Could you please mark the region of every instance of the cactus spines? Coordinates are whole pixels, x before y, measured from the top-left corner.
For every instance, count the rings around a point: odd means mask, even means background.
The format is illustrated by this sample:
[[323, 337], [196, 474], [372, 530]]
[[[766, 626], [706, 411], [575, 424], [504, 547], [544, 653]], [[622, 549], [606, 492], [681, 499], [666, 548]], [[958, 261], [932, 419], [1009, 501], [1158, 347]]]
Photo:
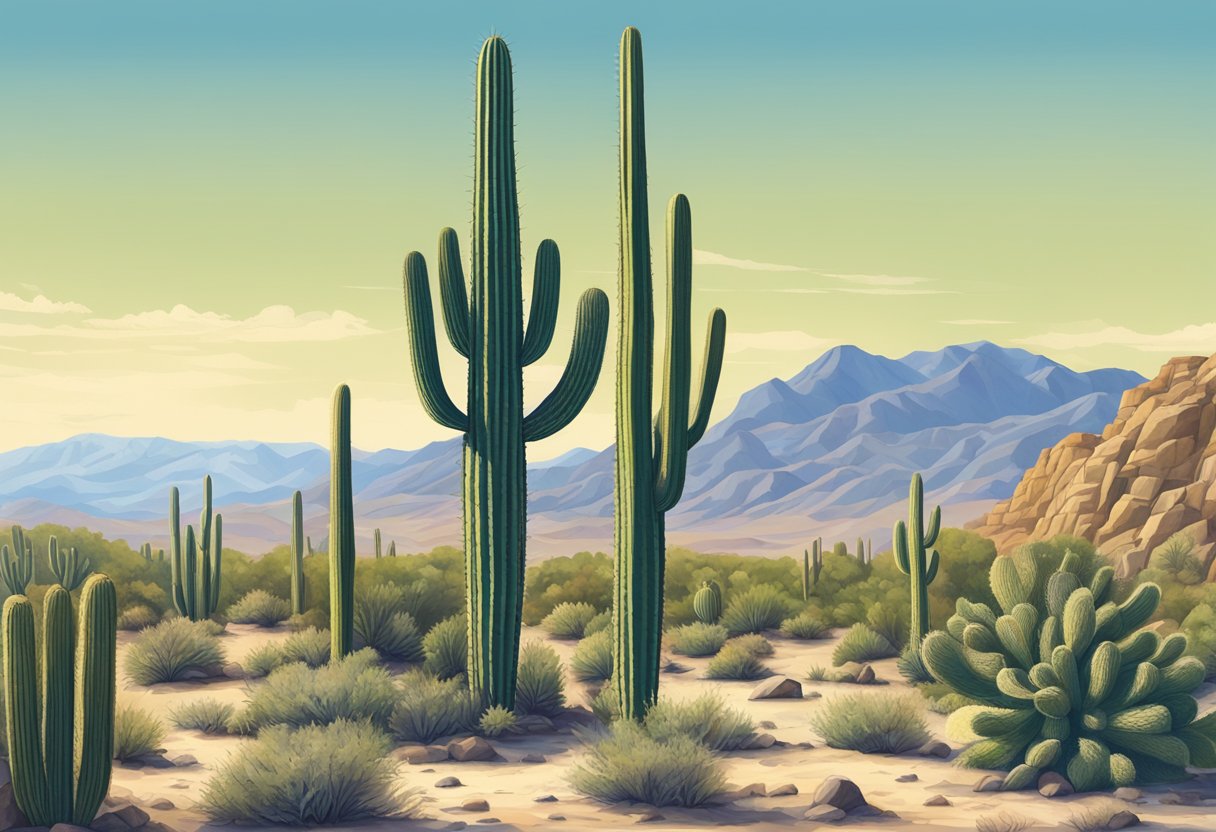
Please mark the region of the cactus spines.
[[608, 324], [608, 298], [601, 290], [589, 289], [579, 300], [573, 343], [566, 368], [552, 392], [529, 414], [524, 416], [522, 369], [540, 358], [552, 341], [558, 306], [560, 267], [557, 245], [546, 239], [537, 250], [531, 307], [526, 332], [523, 321], [519, 221], [515, 164], [511, 59], [505, 42], [498, 36], [487, 39], [479, 55], [476, 73], [476, 111], [470, 282], [466, 287], [457, 235], [450, 227], [440, 232], [438, 268], [444, 324], [453, 348], [468, 360], [467, 395], [463, 412], [445, 390], [437, 357], [434, 322], [425, 259], [412, 251], [405, 261], [404, 288], [412, 367], [423, 406], [435, 422], [463, 433], [465, 571], [470, 632], [468, 670], [469, 686], [489, 706], [514, 707], [525, 557], [526, 488], [525, 442], [543, 439], [566, 427], [586, 404], [600, 373]]
[[694, 614], [702, 623], [713, 624], [717, 622], [721, 615], [723, 605], [721, 589], [718, 583], [714, 581], [704, 581], [694, 596], [693, 603]]
[[725, 335], [725, 315], [719, 308], [712, 311], [696, 410], [690, 407], [692, 263], [691, 213], [687, 198], [679, 193], [670, 200], [667, 213], [668, 265], [667, 340], [662, 376], [662, 402], [656, 419], [653, 412], [654, 318], [646, 171], [642, 46], [639, 31], [629, 26], [622, 36], [620, 47], [620, 197], [619, 314], [616, 389], [616, 409], [614, 621], [614, 695], [625, 718], [640, 719], [657, 698], [665, 565], [665, 514], [678, 503], [684, 488], [688, 450], [700, 440], [707, 426], [720, 374]]
[[930, 625], [929, 616], [928, 587], [936, 577], [939, 564], [939, 553], [932, 548], [938, 537], [941, 516], [940, 505], [933, 510], [927, 528], [924, 527], [923, 500], [923, 481], [918, 473], [913, 475], [910, 486], [909, 503], [909, 520], [907, 526], [902, 520], [896, 523], [893, 533], [893, 544], [897, 568], [909, 577], [911, 600], [911, 614], [910, 639], [921, 640], [928, 634]]
[[208, 475], [204, 481], [203, 509], [200, 516], [199, 533], [196, 537], [194, 526], [187, 525], [185, 547], [181, 544], [180, 503], [178, 488], [174, 486], [170, 490], [171, 577], [172, 598], [179, 614], [193, 621], [205, 620], [213, 615], [218, 605], [221, 586], [222, 564], [222, 515], [212, 513], [212, 492], [211, 479]]
[[355, 562], [355, 536], [352, 481], [351, 477], [350, 388], [342, 383], [334, 392], [331, 446], [330, 521], [329, 559], [331, 638], [331, 656], [333, 661], [337, 661], [352, 651]]
[[382, 541], [381, 532], [379, 528], [374, 529], [374, 555], [376, 559], [380, 559], [382, 556]]
[[25, 538], [24, 531], [19, 525], [11, 528], [12, 549], [6, 544], [0, 547], [0, 574], [10, 594], [14, 596], [25, 594], [26, 590], [34, 575], [32, 544]]
[[[2, 614], [7, 735], [14, 792], [18, 805], [32, 823], [48, 827], [59, 823], [90, 824], [109, 788], [113, 749], [115, 682], [116, 595], [112, 582], [105, 575], [93, 575], [84, 583], [80, 598], [79, 622], [74, 635], [70, 595], [62, 586], [52, 586], [44, 600], [42, 662], [37, 660], [32, 604], [22, 595], [7, 599]], [[37, 678], [41, 664], [42, 680]]]
[[812, 542], [810, 550], [804, 549], [802, 568], [802, 596], [804, 601], [808, 601], [815, 587], [818, 583], [822, 568], [822, 539], [818, 538]]
[[[70, 592], [78, 588], [91, 571], [90, 558], [80, 559], [78, 550], [74, 547], [59, 548], [56, 536], [51, 535], [48, 542], [48, 557], [51, 569], [56, 578], [59, 585]], [[146, 544], [148, 548], [147, 558], [151, 560], [150, 547]]]
[[291, 605], [293, 615], [299, 615], [304, 612], [305, 602], [305, 588], [303, 564], [302, 562], [304, 549], [302, 494], [299, 490], [294, 492], [292, 504], [292, 529], [290, 546], [291, 592]]

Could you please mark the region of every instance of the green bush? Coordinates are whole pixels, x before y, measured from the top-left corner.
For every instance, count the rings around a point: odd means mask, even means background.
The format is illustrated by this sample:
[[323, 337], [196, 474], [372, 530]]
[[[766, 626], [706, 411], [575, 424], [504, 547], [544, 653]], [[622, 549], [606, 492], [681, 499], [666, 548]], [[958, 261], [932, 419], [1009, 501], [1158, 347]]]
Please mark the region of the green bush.
[[734, 647], [745, 651], [758, 658], [771, 657], [774, 653], [774, 648], [771, 642], [765, 637], [759, 634], [746, 634], [729, 639], [725, 644], [726, 647]]
[[726, 786], [722, 762], [710, 749], [686, 736], [676, 736], [667, 741], [658, 741], [649, 736], [641, 726], [631, 720], [618, 720], [612, 724], [605, 735], [591, 745], [586, 754], [572, 769], [569, 780], [577, 791], [604, 803], [640, 802], [659, 807], [668, 806], [694, 807], [701, 805]]
[[386, 728], [398, 694], [392, 679], [379, 665], [375, 652], [365, 649], [349, 655], [341, 660], [313, 669], [301, 663], [286, 664], [273, 671], [263, 684], [253, 688], [246, 707], [233, 718], [231, 725], [239, 733], [255, 733], [269, 726], [282, 724], [294, 727], [329, 724], [341, 719], [366, 721], [382, 729]]
[[1216, 608], [1209, 604], [1199, 604], [1181, 622], [1181, 629], [1188, 639], [1188, 654], [1195, 657], [1204, 663], [1206, 678], [1211, 679], [1216, 677]]
[[760, 584], [732, 597], [719, 622], [731, 636], [747, 633], [758, 633], [764, 630], [778, 628], [792, 611], [792, 604], [788, 597], [773, 586]]
[[176, 727], [183, 730], [193, 730], [212, 735], [220, 735], [227, 734], [229, 724], [236, 712], [235, 707], [228, 703], [223, 703], [213, 698], [195, 698], [183, 703], [170, 712], [170, 721]]
[[586, 627], [599, 613], [593, 605], [583, 602], [563, 602], [555, 607], [541, 622], [541, 627], [555, 638], [564, 639], [580, 639], [584, 637]]
[[523, 617], [525, 624], [536, 626], [560, 604], [585, 602], [599, 609], [609, 609], [612, 603], [613, 591], [613, 560], [604, 553], [581, 552], [571, 557], [558, 557], [547, 559], [529, 567], [526, 573]]
[[705, 675], [706, 679], [729, 680], [756, 680], [772, 674], [769, 668], [753, 653], [746, 648], [735, 645], [726, 645], [708, 663]]
[[478, 722], [479, 705], [463, 682], [455, 678], [440, 680], [425, 671], [415, 669], [401, 677], [401, 684], [389, 721], [390, 730], [398, 740], [426, 744], [444, 736], [467, 732]]
[[828, 638], [830, 634], [830, 628], [811, 613], [805, 611], [783, 621], [780, 628], [781, 633], [791, 638], [802, 640], [815, 640]]
[[285, 660], [280, 646], [276, 644], [264, 644], [255, 648], [248, 653], [242, 663], [242, 668], [250, 678], [260, 678], [268, 675], [274, 670], [283, 665]]
[[139, 758], [155, 754], [163, 750], [161, 746], [166, 734], [165, 726], [160, 720], [141, 708], [125, 704], [117, 706], [114, 716], [114, 759], [124, 763]]
[[123, 611], [117, 620], [117, 629], [125, 631], [140, 631], [153, 626], [160, 622], [161, 616], [145, 605], [136, 605]]
[[485, 737], [494, 738], [501, 736], [514, 730], [517, 724], [517, 718], [515, 712], [507, 709], [502, 706], [492, 706], [483, 713], [478, 723], [479, 732]]
[[693, 657], [711, 656], [717, 653], [727, 641], [727, 633], [725, 628], [716, 624], [706, 624], [702, 622], [693, 623], [676, 627], [667, 632], [668, 643], [671, 651], [677, 654]]
[[468, 635], [467, 618], [463, 613], [446, 619], [435, 625], [426, 635], [423, 640], [425, 658], [424, 669], [441, 679], [462, 677], [467, 672], [468, 648]]
[[292, 613], [288, 602], [259, 588], [248, 593], [228, 608], [226, 616], [230, 622], [240, 624], [251, 624], [263, 627], [272, 627], [288, 619]]
[[285, 640], [276, 644], [265, 644], [254, 649], [246, 657], [243, 663], [243, 669], [252, 678], [264, 677], [282, 665], [297, 662], [301, 662], [315, 668], [327, 663], [330, 657], [331, 642], [329, 631], [311, 627], [294, 633]]
[[613, 670], [612, 635], [609, 631], [602, 631], [580, 641], [571, 658], [571, 672], [578, 681], [587, 682], [601, 682], [610, 678]]
[[391, 745], [390, 739], [370, 725], [340, 720], [329, 725], [305, 727], [294, 731], [280, 725], [263, 731], [255, 741], [242, 744], [218, 769], [202, 789], [199, 807], [215, 823], [304, 826], [345, 824], [376, 817], [414, 817], [420, 802], [413, 792], [399, 792], [395, 785], [397, 765], [388, 755]]
[[893, 605], [884, 605], [882, 601], [874, 603], [867, 611], [866, 622], [872, 631], [878, 634], [898, 651], [907, 643], [910, 624], [910, 619], [902, 609], [898, 609]]
[[864, 624], [855, 624], [845, 634], [834, 648], [832, 662], [836, 667], [849, 662], [866, 662], [898, 656], [899, 652], [889, 641]]
[[610, 629], [612, 622], [612, 616], [609, 609], [599, 613], [587, 622], [584, 628], [583, 637], [593, 635], [598, 632]]
[[393, 585], [383, 585], [363, 588], [357, 595], [353, 617], [357, 645], [361, 647], [371, 647], [384, 658], [407, 662], [421, 662], [425, 656], [421, 634], [411, 614], [406, 611], [405, 600], [401, 591]]
[[727, 707], [719, 696], [709, 693], [687, 702], [678, 702], [668, 699], [661, 699], [649, 709], [643, 721], [644, 731], [653, 739], [661, 743], [668, 743], [678, 738], [688, 738], [714, 751], [730, 751], [743, 747], [753, 734], [754, 726], [749, 717], [741, 711]]
[[912, 695], [866, 694], [840, 694], [827, 700], [814, 712], [811, 721], [812, 727], [830, 747], [870, 753], [902, 753], [922, 745], [928, 741], [929, 737], [919, 701]]
[[536, 714], [551, 717], [563, 712], [566, 702], [564, 690], [565, 682], [563, 669], [557, 654], [551, 647], [540, 642], [530, 642], [521, 647], [517, 675], [516, 710], [523, 714]]
[[1202, 562], [1194, 555], [1195, 543], [1191, 537], [1183, 533], [1176, 533], [1153, 551], [1150, 561], [1154, 567], [1163, 571], [1180, 583], [1188, 585], [1200, 584], [1204, 579], [1205, 574]]
[[208, 672], [208, 668], [223, 664], [224, 653], [216, 637], [210, 634], [202, 623], [193, 623], [183, 618], [174, 618], [142, 631], [131, 644], [125, 660], [125, 670], [128, 677], [137, 684], [144, 685], [173, 682]]

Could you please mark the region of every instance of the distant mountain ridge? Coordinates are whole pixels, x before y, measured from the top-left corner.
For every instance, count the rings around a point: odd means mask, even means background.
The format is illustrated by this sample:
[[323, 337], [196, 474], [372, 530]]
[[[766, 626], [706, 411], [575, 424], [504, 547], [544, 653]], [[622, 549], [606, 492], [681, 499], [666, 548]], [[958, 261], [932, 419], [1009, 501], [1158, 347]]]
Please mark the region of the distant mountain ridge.
[[[672, 542], [709, 548], [768, 551], [788, 547], [814, 533], [846, 537], [883, 534], [889, 513], [902, 500], [912, 471], [923, 473], [930, 499], [977, 514], [1012, 494], [1015, 484], [1043, 451], [1070, 433], [1098, 431], [1114, 417], [1122, 392], [1145, 381], [1137, 373], [1115, 369], [1076, 372], [1043, 356], [981, 341], [892, 359], [849, 346], [832, 348], [789, 380], [770, 379], [744, 394], [730, 415], [712, 427], [690, 455], [686, 495], [669, 517]], [[169, 485], [182, 485], [183, 512], [198, 510], [197, 480], [211, 472], [229, 540], [265, 545], [286, 539], [286, 504], [295, 488], [304, 491], [310, 534], [324, 534], [328, 470], [328, 450], [315, 445], [250, 442], [195, 443], [155, 438], [134, 439], [87, 434], [59, 442], [0, 454], [0, 518], [27, 522], [64, 516], [96, 518], [96, 528], [147, 529], [150, 536], [162, 533]], [[408, 548], [459, 542], [459, 440], [455, 438], [410, 451], [355, 452], [353, 470], [361, 540], [377, 525]], [[551, 553], [611, 546], [612, 448], [599, 452], [578, 448], [556, 459], [530, 465], [530, 538], [533, 551]]]

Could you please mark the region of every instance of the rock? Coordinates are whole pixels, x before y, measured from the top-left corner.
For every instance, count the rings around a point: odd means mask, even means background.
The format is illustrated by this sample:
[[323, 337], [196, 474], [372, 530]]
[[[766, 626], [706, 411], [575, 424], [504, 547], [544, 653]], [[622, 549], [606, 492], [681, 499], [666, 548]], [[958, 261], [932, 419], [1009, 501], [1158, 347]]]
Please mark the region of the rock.
[[931, 797], [924, 801], [923, 805], [936, 807], [941, 806], [949, 806], [954, 805], [943, 795], [939, 794]]
[[552, 733], [556, 728], [554, 722], [549, 718], [538, 714], [533, 715], [528, 715], [518, 718], [516, 725], [516, 730], [521, 733]]
[[28, 825], [28, 820], [18, 807], [13, 790], [9, 765], [6, 759], [0, 759], [0, 831]]
[[766, 733], [753, 734], [741, 747], [742, 750], [750, 750], [765, 749], [771, 747], [775, 744], [776, 740], [772, 734]]
[[176, 808], [174, 803], [167, 798], [155, 798], [148, 804], [149, 808], [157, 810], [171, 810]]
[[488, 812], [490, 807], [488, 801], [483, 798], [468, 798], [462, 802], [460, 807], [463, 811], [470, 812]]
[[997, 775], [985, 775], [977, 782], [973, 789], [976, 792], [990, 792], [999, 791], [1004, 783], [1004, 777]]
[[558, 798], [551, 794], [545, 794], [534, 798], [534, 802], [548, 803], [553, 802], [558, 802]]
[[130, 824], [116, 812], [109, 812], [99, 815], [92, 821], [91, 828], [97, 832], [129, 832], [146, 824], [146, 820], [136, 825]]
[[788, 783], [776, 787], [766, 793], [768, 797], [776, 797], [796, 795], [800, 793], [798, 789], [793, 783]]
[[804, 819], [816, 822], [833, 822], [841, 820], [846, 817], [846, 812], [838, 808], [825, 804], [808, 808], [803, 815]]
[[765, 720], [758, 723], [758, 727], [767, 730], [771, 730], [777, 727], [775, 723], [769, 720]]
[[236, 679], [243, 679], [247, 678], [247, 674], [244, 668], [238, 663], [234, 662], [230, 662], [222, 665], [222, 675], [229, 678]]
[[84, 827], [69, 823], [58, 823], [50, 827], [50, 832], [91, 832], [88, 827]]
[[464, 784], [457, 778], [453, 776], [446, 776], [435, 782], [434, 786], [437, 788], [449, 788], [462, 787]]
[[689, 672], [692, 668], [691, 667], [680, 663], [673, 660], [667, 659], [663, 664], [661, 668], [661, 672], [673, 674], [681, 674]]
[[447, 748], [443, 746], [415, 746], [404, 746], [396, 752], [395, 756], [411, 765], [425, 765], [448, 760], [449, 756]]
[[856, 684], [873, 684], [876, 680], [875, 672], [870, 664], [863, 664], [862, 668], [858, 673], [855, 680]]
[[948, 758], [952, 751], [949, 745], [944, 742], [934, 740], [927, 743], [919, 748], [917, 753], [923, 757], [934, 757], [944, 759]]
[[1114, 798], [1130, 802], [1142, 799], [1142, 792], [1136, 788], [1127, 786], [1116, 788], [1113, 794]]
[[547, 816], [547, 819], [553, 821], [566, 821], [566, 816], [556, 813], [554, 813]]
[[1127, 810], [1122, 810], [1113, 814], [1108, 821], [1105, 828], [1109, 830], [1117, 830], [1140, 825], [1141, 821], [1137, 815]]
[[1041, 796], [1050, 798], [1060, 796], [1067, 796], [1073, 794], [1074, 790], [1072, 784], [1063, 776], [1056, 772], [1048, 772], [1042, 773], [1037, 782], [1038, 790]]
[[660, 822], [666, 820], [665, 816], [656, 810], [648, 810], [637, 816], [635, 823], [643, 823]]
[[839, 776], [833, 776], [824, 780], [816, 790], [812, 803], [812, 807], [826, 805], [834, 807], [847, 813], [867, 804], [863, 794], [853, 781]]
[[787, 677], [776, 676], [762, 681], [757, 685], [749, 696], [749, 700], [784, 699], [802, 699], [802, 685], [797, 681]]
[[470, 737], [460, 740], [448, 744], [447, 751], [450, 757], [458, 762], [481, 761], [488, 761], [498, 758], [497, 752], [489, 742], [480, 737]]
[[169, 759], [175, 767], [188, 767], [198, 765], [198, 761], [197, 758], [190, 754], [181, 754]]
[[482, 818], [475, 821], [479, 824], [486, 824], [484, 825], [501, 823], [500, 819], [496, 817], [485, 817], [487, 818]]
[[520, 763], [538, 764], [547, 762], [547, 758], [542, 754], [533, 752], [534, 753], [529, 753], [520, 758]]
[[900, 775], [895, 778], [897, 782], [903, 783], [908, 782], [915, 782], [919, 780], [918, 776], [914, 773], [911, 773]]
[[468, 825], [466, 822], [457, 820], [449, 822], [440, 828], [446, 832], [458, 832], [461, 830], [466, 829]]
[[178, 681], [200, 681], [212, 678], [212, 674], [208, 670], [197, 667], [191, 667], [181, 672], [178, 676]]
[[804, 693], [804, 699], [815, 699], [822, 698], [822, 693], [818, 691], [810, 691]]

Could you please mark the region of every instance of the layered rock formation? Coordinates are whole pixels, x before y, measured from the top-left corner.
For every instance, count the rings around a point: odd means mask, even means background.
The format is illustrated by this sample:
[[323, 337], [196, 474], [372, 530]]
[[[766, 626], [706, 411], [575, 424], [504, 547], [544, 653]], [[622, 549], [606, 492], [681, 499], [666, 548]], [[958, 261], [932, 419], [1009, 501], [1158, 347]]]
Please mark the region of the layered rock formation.
[[1019, 483], [1012, 498], [997, 505], [978, 525], [977, 530], [993, 539], [1002, 553], [1022, 542], [1068, 533], [1090, 540], [1118, 563], [1120, 575], [1129, 576], [1144, 568], [1152, 551], [1173, 534], [1183, 532], [1196, 543], [1195, 555], [1201, 560], [1210, 580], [1216, 580], [1216, 361], [1216, 357], [1195, 356], [1170, 359], [1153, 380], [1125, 392], [1116, 417], [1101, 435], [1074, 433], [1044, 452]]

